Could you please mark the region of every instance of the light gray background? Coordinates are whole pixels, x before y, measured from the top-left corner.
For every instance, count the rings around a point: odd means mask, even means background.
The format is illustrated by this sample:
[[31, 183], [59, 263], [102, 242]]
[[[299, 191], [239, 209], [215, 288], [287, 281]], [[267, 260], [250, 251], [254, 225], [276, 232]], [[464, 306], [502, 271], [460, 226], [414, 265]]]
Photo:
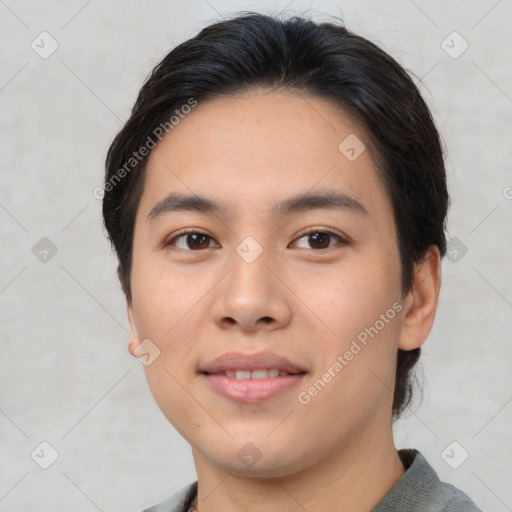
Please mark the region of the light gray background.
[[[115, 273], [115, 262], [103, 233], [99, 202], [92, 192], [102, 181], [104, 158], [110, 141], [126, 119], [145, 76], [170, 48], [193, 35], [203, 26], [237, 10], [282, 11], [288, 1], [239, 2], [222, 0], [158, 1], [28, 1], [0, 0], [2, 62], [0, 79], [1, 145], [0, 231], [1, 237], [0, 294], [0, 511], [136, 511], [167, 496], [196, 478], [190, 449], [163, 417], [148, 391], [141, 364], [127, 353], [128, 331], [124, 301]], [[444, 479], [465, 490], [485, 511], [512, 511], [512, 382], [511, 373], [512, 281], [511, 277], [512, 187], [510, 130], [512, 118], [511, 0], [451, 1], [293, 1], [288, 3], [287, 11], [323, 19], [342, 15], [348, 27], [378, 43], [425, 82], [421, 87], [447, 144], [447, 170], [452, 201], [448, 237], [457, 237], [467, 248], [467, 253], [443, 262], [443, 284], [436, 324], [423, 350], [424, 398], [421, 406], [396, 425], [397, 446], [419, 448]], [[57, 460], [45, 471], [30, 456], [43, 440], [49, 442], [59, 454]], [[455, 60], [440, 45], [455, 30], [469, 43], [469, 48]], [[60, 47], [45, 60], [31, 48], [32, 40], [41, 47], [42, 31], [48, 31]], [[31, 251], [42, 237], [48, 237], [59, 251], [44, 264]], [[464, 448], [470, 456], [457, 470], [447, 465], [461, 460]], [[451, 37], [444, 43], [460, 51], [462, 40]], [[444, 458], [440, 454], [455, 440], [459, 445]]]

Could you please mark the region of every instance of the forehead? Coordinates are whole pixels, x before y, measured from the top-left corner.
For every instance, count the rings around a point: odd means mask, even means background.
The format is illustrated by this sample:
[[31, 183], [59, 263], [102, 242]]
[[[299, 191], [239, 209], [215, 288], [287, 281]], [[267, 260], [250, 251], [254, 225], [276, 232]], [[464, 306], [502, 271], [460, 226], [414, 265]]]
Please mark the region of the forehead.
[[366, 142], [363, 130], [330, 101], [289, 91], [276, 91], [255, 90], [241, 95], [217, 98], [198, 104], [191, 112], [180, 120], [151, 153], [146, 168], [146, 178], [140, 209], [147, 211], [172, 190], [209, 197], [226, 204], [237, 203], [242, 207], [250, 204], [256, 208], [275, 203], [276, 198], [300, 194], [317, 188], [338, 190], [351, 197], [355, 197], [370, 210], [387, 198]]

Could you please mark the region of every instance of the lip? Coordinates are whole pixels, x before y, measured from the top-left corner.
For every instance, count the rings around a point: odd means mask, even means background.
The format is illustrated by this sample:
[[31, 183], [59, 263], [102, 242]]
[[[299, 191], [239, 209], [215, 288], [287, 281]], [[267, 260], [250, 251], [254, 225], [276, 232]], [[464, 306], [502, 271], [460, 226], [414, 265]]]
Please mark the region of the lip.
[[221, 372], [237, 370], [245, 370], [249, 371], [276, 368], [287, 373], [298, 374], [306, 371], [305, 369], [283, 357], [270, 352], [262, 352], [249, 354], [245, 354], [240, 352], [229, 352], [222, 355], [205, 364], [199, 368], [199, 373], [216, 374]]
[[[245, 354], [238, 352], [231, 352], [222, 355], [201, 367], [199, 371], [200, 376], [205, 379], [211, 389], [223, 396], [237, 403], [255, 404], [268, 400], [298, 385], [307, 373], [305, 369], [285, 358], [269, 352], [263, 352], [251, 354]], [[273, 377], [262, 379], [237, 379], [221, 373], [226, 371], [241, 370], [251, 371], [263, 369], [278, 369], [291, 375]]]

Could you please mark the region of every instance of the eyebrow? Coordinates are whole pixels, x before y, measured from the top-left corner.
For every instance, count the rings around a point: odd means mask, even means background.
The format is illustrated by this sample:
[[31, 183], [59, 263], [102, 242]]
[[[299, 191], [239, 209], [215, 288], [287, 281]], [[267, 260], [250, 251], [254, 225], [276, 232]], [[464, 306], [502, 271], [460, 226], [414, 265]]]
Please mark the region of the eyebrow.
[[[367, 215], [368, 211], [359, 201], [344, 193], [336, 191], [326, 190], [322, 191], [302, 193], [275, 204], [272, 209], [272, 215], [277, 216], [283, 216], [294, 213], [302, 212], [314, 209], [339, 209]], [[176, 192], [172, 192], [154, 206], [148, 214], [147, 220], [152, 220], [165, 214], [185, 211], [226, 215], [228, 208], [224, 202], [218, 203], [208, 198], [196, 195], [186, 195]]]
[[330, 190], [325, 190], [312, 193], [311, 192], [296, 195], [277, 204], [273, 207], [272, 211], [275, 216], [283, 216], [288, 214], [307, 211], [313, 209], [339, 209], [351, 211], [358, 213], [367, 215], [369, 213], [362, 204], [354, 198], [344, 193]]

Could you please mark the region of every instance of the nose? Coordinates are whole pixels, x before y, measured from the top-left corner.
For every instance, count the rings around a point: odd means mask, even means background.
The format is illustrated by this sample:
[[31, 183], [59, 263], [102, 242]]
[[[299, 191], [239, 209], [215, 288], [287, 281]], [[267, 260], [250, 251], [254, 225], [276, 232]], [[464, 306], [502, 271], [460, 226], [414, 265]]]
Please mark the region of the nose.
[[222, 329], [239, 330], [246, 332], [264, 331], [264, 333], [285, 327], [291, 321], [292, 308], [290, 302], [290, 295], [281, 281], [276, 276], [279, 272], [267, 249], [255, 260], [250, 262], [241, 257], [238, 253], [234, 253], [230, 263], [232, 268], [218, 289], [211, 311], [213, 321]]

